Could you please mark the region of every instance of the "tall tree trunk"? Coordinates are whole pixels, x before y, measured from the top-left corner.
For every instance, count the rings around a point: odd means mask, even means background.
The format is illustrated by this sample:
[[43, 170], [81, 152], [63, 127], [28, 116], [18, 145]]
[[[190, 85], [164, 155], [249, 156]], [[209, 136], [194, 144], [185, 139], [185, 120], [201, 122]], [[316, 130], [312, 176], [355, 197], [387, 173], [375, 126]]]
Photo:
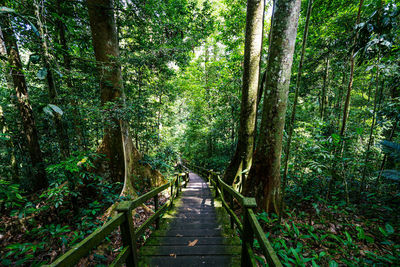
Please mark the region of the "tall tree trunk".
[[[258, 142], [257, 141], [257, 135], [259, 126], [258, 123], [260, 115], [259, 113], [260, 109], [260, 105], [262, 97], [264, 92], [264, 88], [266, 76], [266, 71], [264, 71], [264, 72], [261, 79], [260, 78], [259, 86], [257, 94], [256, 114], [255, 123], [255, 127], [254, 125], [255, 132], [254, 143]], [[253, 146], [253, 154], [256, 147], [257, 146]], [[261, 67], [261, 64], [260, 65]]]
[[280, 185], [280, 162], [282, 147], [283, 130], [285, 122], [285, 117], [294, 49], [297, 31], [301, 0], [277, 0], [275, 6], [275, 12], [273, 16], [271, 38], [268, 58], [268, 62], [263, 111], [260, 132], [260, 137], [258, 141], [254, 159], [254, 163], [251, 168], [248, 181], [245, 185], [245, 194], [255, 196], [259, 208], [264, 209], [268, 212], [271, 211], [279, 212], [278, 207], [281, 198]]
[[[113, 13], [113, 9], [112, 0], [87, 0], [88, 11], [94, 49], [97, 64], [100, 76], [100, 81], [101, 103], [106, 108], [112, 108], [117, 109], [125, 106], [125, 96], [123, 90], [123, 83], [120, 65], [118, 61], [119, 55], [119, 51], [115, 21]], [[143, 165], [140, 163], [141, 155], [133, 144], [127, 122], [112, 115], [108, 119], [112, 122], [105, 124], [103, 138], [101, 144], [98, 149], [98, 152], [106, 155], [106, 160], [98, 170], [109, 173], [110, 180], [115, 181], [124, 181], [124, 185], [121, 194], [130, 197], [136, 196], [133, 186], [133, 181], [134, 177], [138, 176], [144, 179], [149, 179], [152, 186], [158, 186], [166, 182], [162, 175], [157, 171], [151, 169], [150, 165]]]
[[234, 147], [235, 143], [235, 112], [234, 105], [235, 104], [231, 103], [231, 120], [232, 118], [231, 124], [232, 122], [231, 127], [231, 148], [232, 150], [236, 147]]
[[[15, 153], [15, 147], [13, 139], [9, 134], [9, 130], [5, 119], [2, 106], [0, 106], [0, 123], [1, 131], [4, 135], [8, 135], [9, 141], [7, 142], [8, 150], [10, 154], [11, 177], [13, 182], [18, 183], [19, 181], [19, 170]], [[7, 86], [10, 91], [14, 90], [13, 82], [10, 70], [7, 65], [9, 64], [4, 61], [3, 67], [5, 78], [6, 78]], [[0, 28], [0, 55], [6, 59], [7, 57], [6, 47], [4, 46], [3, 37], [2, 33]]]
[[40, 147], [33, 111], [29, 99], [26, 80], [22, 70], [23, 68], [18, 49], [17, 43], [9, 17], [5, 15], [0, 16], [0, 25], [2, 25], [4, 42], [7, 52], [9, 65], [10, 65], [14, 88], [16, 92], [18, 109], [21, 115], [27, 146], [30, 156], [33, 171], [33, 175], [31, 179], [32, 189], [36, 191], [47, 187], [48, 185], [42, 154]]
[[[349, 81], [348, 85], [346, 98], [343, 110], [343, 114], [342, 123], [340, 134], [343, 138], [345, 132], [348, 115], [350, 103], [351, 94], [353, 82], [354, 70], [354, 65], [355, 61], [354, 57], [355, 53], [355, 44], [358, 37], [358, 32], [354, 35], [353, 42], [353, 46], [350, 57], [350, 72]], [[361, 11], [363, 3], [364, 0], [360, 0], [359, 5], [356, 23], [357, 26], [360, 22]]]
[[12, 137], [9, 132], [9, 131], [4, 115], [2, 106], [0, 106], [0, 133], [1, 133], [9, 139], [7, 142], [7, 149], [10, 156], [10, 163], [11, 179], [14, 183], [18, 183], [20, 182], [19, 175], [19, 170], [15, 154], [15, 148], [14, 143]]
[[284, 152], [285, 153], [284, 160], [284, 170], [282, 182], [282, 200], [280, 206], [279, 214], [281, 217], [283, 207], [283, 203], [285, 195], [285, 191], [287, 182], [288, 168], [288, 164], [290, 157], [290, 152], [291, 142], [295, 125], [296, 107], [297, 107], [299, 90], [302, 72], [303, 64], [308, 33], [310, 16], [311, 16], [313, 0], [309, 0], [308, 3], [306, 19], [305, 28], [304, 28], [302, 44], [301, 55], [299, 63], [296, 82], [295, 93], [293, 103], [292, 111], [289, 124], [288, 124], [288, 136], [287, 141]]
[[[119, 51], [116, 28], [113, 10], [112, 0], [87, 0], [92, 38], [96, 60], [100, 78], [100, 83], [101, 103], [103, 107], [109, 104], [114, 108], [119, 108], [117, 103], [123, 97], [123, 87], [121, 71], [118, 61]], [[124, 178], [124, 150], [122, 142], [122, 135], [120, 121], [117, 117], [111, 117], [104, 127], [104, 133], [102, 141], [98, 151], [106, 155], [107, 161], [104, 162], [104, 171], [108, 170], [111, 180], [122, 182]]]
[[345, 67], [343, 70], [342, 80], [341, 84], [338, 89], [337, 100], [335, 104], [335, 111], [338, 116], [335, 123], [335, 130], [336, 128], [338, 132], [339, 131], [341, 116], [342, 102], [345, 81], [346, 75]]
[[[238, 141], [235, 153], [231, 161], [224, 174], [224, 179], [228, 184], [232, 184], [238, 177], [240, 181], [234, 182], [239, 190], [243, 182], [242, 173], [248, 171], [252, 164], [252, 159], [254, 142], [257, 100], [257, 95], [259, 83], [260, 61], [262, 49], [264, 10], [264, 0], [247, 0], [246, 30], [245, 40], [244, 63], [241, 107], [240, 116], [240, 124], [238, 134]], [[246, 172], [243, 177], [248, 177]]]
[[[55, 81], [54, 76], [51, 65], [51, 61], [47, 41], [47, 33], [45, 32], [40, 12], [40, 9], [45, 7], [41, 7], [39, 1], [36, 4], [36, 9], [35, 11], [38, 23], [38, 26], [41, 37], [42, 54], [43, 58], [44, 65], [47, 70], [47, 74], [46, 79], [47, 79], [49, 95], [50, 103], [54, 105], [59, 105], [58, 95]], [[59, 145], [61, 153], [63, 158], [67, 158], [70, 154], [69, 145], [69, 140], [66, 127], [64, 122], [62, 121], [62, 117], [59, 113], [55, 113], [53, 117]]]
[[329, 71], [329, 58], [327, 58], [326, 61], [325, 71], [324, 74], [322, 91], [321, 98], [320, 115], [322, 121], [323, 119], [325, 114], [326, 108], [328, 102], [327, 95], [327, 87]]

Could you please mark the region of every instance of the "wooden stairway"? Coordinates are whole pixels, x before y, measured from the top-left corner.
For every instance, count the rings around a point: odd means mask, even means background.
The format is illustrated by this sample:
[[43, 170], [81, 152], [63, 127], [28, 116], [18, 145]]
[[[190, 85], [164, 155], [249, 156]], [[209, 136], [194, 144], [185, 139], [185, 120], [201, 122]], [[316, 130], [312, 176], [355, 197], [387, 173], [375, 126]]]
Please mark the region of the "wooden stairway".
[[[191, 172], [188, 187], [189, 172], [177, 173], [169, 182], [150, 191], [131, 201], [122, 201], [116, 207], [117, 213], [104, 224], [47, 266], [58, 267], [65, 267], [74, 266], [84, 257], [90, 254], [94, 248], [104, 242], [111, 233], [119, 228], [121, 234], [123, 246], [118, 248], [119, 252], [110, 266], [158, 266], [244, 266], [258, 266], [253, 246], [255, 238], [258, 242], [257, 251], [261, 252], [269, 266], [282, 266], [273, 248], [266, 237], [253, 209], [257, 207], [255, 199], [243, 196], [222, 180], [218, 173], [193, 165], [187, 164], [191, 169], [200, 174], [212, 185], [216, 198], [212, 194], [208, 184], [197, 175]], [[134, 226], [132, 211], [152, 199], [155, 206], [155, 213], [138, 227]], [[156, 229], [141, 249], [137, 251], [137, 239], [148, 229], [153, 227], [155, 222]], [[158, 195], [166, 190], [170, 190], [171, 196], [167, 202], [160, 206]], [[237, 205], [240, 205], [240, 215], [237, 214]], [[181, 191], [181, 198], [177, 198]], [[240, 239], [236, 233], [240, 232]], [[162, 217], [161, 229], [159, 226]]]
[[240, 259], [241, 247], [239, 238], [229, 229], [229, 222], [228, 217], [220, 202], [215, 200], [207, 183], [201, 177], [193, 173], [189, 173], [190, 180], [186, 188], [183, 187], [181, 197], [175, 202], [175, 207], [163, 216], [160, 230], [155, 231], [146, 242], [145, 246], [140, 249], [139, 254], [139, 266], [208, 266], [240, 266]]

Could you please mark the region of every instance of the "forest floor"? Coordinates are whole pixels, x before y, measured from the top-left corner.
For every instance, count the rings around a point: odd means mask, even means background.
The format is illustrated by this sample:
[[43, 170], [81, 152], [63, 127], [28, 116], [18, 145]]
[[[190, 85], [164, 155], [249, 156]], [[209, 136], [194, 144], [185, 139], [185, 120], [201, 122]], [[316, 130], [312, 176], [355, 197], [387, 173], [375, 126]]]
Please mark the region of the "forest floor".
[[277, 224], [278, 218], [274, 213], [271, 217], [262, 212], [258, 217], [282, 262], [289, 265], [308, 266], [376, 266], [400, 266], [400, 249], [399, 218], [400, 214], [399, 199], [395, 192], [386, 192], [385, 199], [375, 194], [367, 195], [364, 201], [354, 204], [347, 204], [341, 197], [333, 195], [330, 201], [317, 197], [308, 197], [300, 198], [292, 192], [288, 197], [286, 212], [281, 224]]
[[[289, 190], [287, 196], [287, 209], [280, 225], [276, 214], [259, 213], [258, 218], [274, 248], [283, 264], [289, 266], [373, 266], [400, 266], [400, 204], [396, 190], [384, 190], [385, 194], [367, 193], [362, 196], [363, 201], [356, 201], [358, 196], [354, 195], [349, 205], [342, 195], [333, 193], [327, 202], [318, 191], [308, 186], [309, 193], [293, 188]], [[95, 198], [90, 197], [80, 198], [78, 202], [80, 209], [74, 213], [70, 194], [60, 192], [60, 188], [23, 198], [18, 205], [10, 206], [1, 205], [0, 226], [0, 266], [37, 266], [51, 262], [100, 226], [107, 220], [103, 215], [107, 208], [114, 202], [119, 200], [120, 185], [104, 186], [105, 190]], [[111, 263], [121, 247], [120, 231], [116, 231], [88, 257], [81, 260], [80, 266], [102, 265]], [[140, 225], [153, 213], [148, 211], [155, 207], [151, 201], [145, 204], [149, 209], [138, 207], [134, 216], [136, 226]], [[143, 244], [152, 230], [148, 230], [139, 240]], [[159, 201], [165, 202], [168, 196], [162, 196]], [[258, 255], [262, 267], [262, 256]], [[147, 191], [142, 188], [142, 194]]]
[[[120, 200], [118, 193], [121, 189], [121, 185], [117, 184], [112, 188], [108, 188], [107, 195], [101, 194], [93, 198], [79, 198], [78, 203], [79, 210], [74, 213], [70, 194], [58, 204], [56, 200], [48, 196], [46, 192], [21, 198], [19, 205], [5, 208], [1, 205], [0, 226], [0, 266], [40, 266], [51, 262], [98, 228], [102, 226], [107, 219], [104, 214], [111, 204]], [[104, 266], [111, 263], [120, 250], [122, 242], [119, 230], [115, 230], [105, 241], [92, 251], [91, 255], [81, 260], [77, 266]], [[150, 201], [146, 203], [146, 209], [142, 206], [135, 209], [134, 218], [134, 226], [139, 226], [153, 214], [154, 203]], [[151, 226], [139, 239], [139, 245], [143, 244], [151, 232]], [[160, 194], [159, 202], [161, 206], [167, 201], [169, 196]], [[66, 195], [58, 192], [58, 197]], [[147, 190], [143, 188], [143, 195]]]

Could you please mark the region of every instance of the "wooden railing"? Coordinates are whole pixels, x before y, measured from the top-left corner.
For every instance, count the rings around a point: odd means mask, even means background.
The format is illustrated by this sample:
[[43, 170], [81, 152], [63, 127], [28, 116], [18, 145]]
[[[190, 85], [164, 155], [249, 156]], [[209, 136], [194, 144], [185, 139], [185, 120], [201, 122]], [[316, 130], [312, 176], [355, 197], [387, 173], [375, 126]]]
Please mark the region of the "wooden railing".
[[[263, 254], [269, 266], [282, 266], [282, 265], [277, 256], [270, 243], [267, 239], [259, 223], [253, 210], [257, 206], [256, 201], [254, 198], [245, 197], [223, 181], [218, 173], [196, 166], [190, 164], [186, 164], [187, 167], [208, 180], [209, 183], [214, 187], [216, 196], [220, 198], [224, 208], [230, 216], [231, 228], [234, 229], [235, 225], [239, 231], [242, 243], [241, 266], [257, 266], [256, 260], [254, 255], [253, 246], [254, 237], [257, 239]], [[233, 212], [234, 198], [241, 205], [241, 219]]]
[[[187, 185], [189, 178], [188, 172], [176, 174], [173, 180], [168, 183], [156, 188], [132, 201], [124, 201], [118, 204], [116, 209], [118, 213], [105, 224], [96, 230], [86, 238], [52, 263], [45, 266], [72, 266], [79, 262], [80, 259], [88, 255], [93, 248], [97, 247], [100, 243], [104, 241], [107, 236], [119, 226], [123, 243], [123, 246], [121, 251], [110, 266], [119, 266], [126, 263], [126, 266], [138, 266], [137, 249], [137, 237], [144, 233], [149, 226], [154, 223], [157, 230], [159, 227], [159, 220], [162, 215], [173, 203], [174, 199], [178, 196], [181, 189]], [[155, 213], [142, 224], [139, 228], [135, 229], [132, 217], [132, 210], [142, 205], [152, 198], [154, 199]], [[170, 198], [163, 206], [159, 207], [158, 194], [170, 188], [171, 192]]]

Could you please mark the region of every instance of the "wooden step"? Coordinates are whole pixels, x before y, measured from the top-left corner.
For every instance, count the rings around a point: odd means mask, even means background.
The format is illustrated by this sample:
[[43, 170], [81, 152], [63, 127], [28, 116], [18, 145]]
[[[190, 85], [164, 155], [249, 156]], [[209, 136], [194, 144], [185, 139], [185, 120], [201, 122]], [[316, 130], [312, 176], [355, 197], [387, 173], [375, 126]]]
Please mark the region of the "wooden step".
[[172, 254], [179, 256], [182, 255], [237, 255], [241, 250], [241, 246], [213, 245], [201, 245], [189, 246], [187, 244], [183, 245], [175, 245], [165, 246], [167, 245], [159, 246], [147, 245], [141, 249], [141, 256], [168, 256]]
[[229, 256], [222, 256], [218, 255], [218, 256], [213, 255], [213, 256], [162, 256], [149, 257], [141, 260], [141, 264], [138, 266], [144, 266], [167, 267], [185, 267], [206, 266], [210, 267], [231, 266], [235, 267], [236, 266], [240, 266], [240, 257], [236, 256], [235, 257]]
[[161, 221], [161, 229], [152, 233], [151, 237], [147, 240], [144, 246], [139, 251], [140, 262], [139, 266], [171, 266], [175, 267], [182, 266], [186, 267], [191, 266], [240, 266], [240, 257], [241, 249], [240, 240], [234, 235], [229, 239], [222, 237], [223, 227], [219, 222], [217, 213], [214, 204], [213, 196], [208, 185], [199, 176], [190, 173], [190, 181], [187, 188], [183, 189], [175, 208], [174, 212], [169, 213]]
[[170, 230], [166, 232], [161, 232], [157, 231], [152, 234], [152, 236], [169, 236], [176, 237], [174, 236], [180, 237], [178, 236], [191, 237], [216, 237], [221, 236], [221, 231], [218, 229], [211, 230], [207, 229], [202, 229], [201, 231], [197, 230], [186, 230], [180, 229], [182, 230]]
[[200, 237], [196, 238], [190, 237], [153, 237], [149, 238], [146, 242], [146, 246], [149, 245], [188, 245], [190, 241], [191, 242], [192, 242], [197, 239], [199, 241], [195, 244], [202, 245], [221, 245], [225, 244], [226, 240], [223, 237], [220, 236], [216, 237]]

